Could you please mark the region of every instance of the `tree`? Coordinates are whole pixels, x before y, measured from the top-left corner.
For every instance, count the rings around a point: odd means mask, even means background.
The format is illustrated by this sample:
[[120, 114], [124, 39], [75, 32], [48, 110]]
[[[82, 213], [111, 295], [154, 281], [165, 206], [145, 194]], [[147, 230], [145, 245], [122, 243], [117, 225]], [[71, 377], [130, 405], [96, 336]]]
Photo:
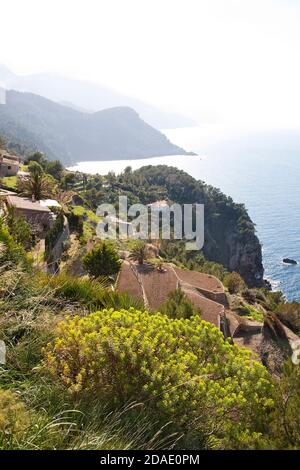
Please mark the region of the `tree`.
[[35, 163], [30, 164], [30, 175], [18, 180], [18, 184], [21, 194], [30, 198], [34, 197], [35, 200], [39, 200], [45, 198], [53, 196], [55, 189], [55, 183], [52, 177], [44, 173], [41, 165], [35, 162]]
[[37, 175], [42, 175], [44, 172], [44, 170], [42, 166], [39, 162], [35, 161], [31, 161], [28, 166], [28, 170], [30, 174], [34, 175], [39, 174]]
[[71, 172], [68, 172], [64, 175], [62, 183], [65, 189], [68, 190], [69, 188], [73, 188], [76, 182], [76, 177], [75, 173]]
[[231, 272], [233, 273], [228, 273], [224, 278], [224, 285], [227, 287], [230, 294], [236, 294], [245, 288], [245, 283], [241, 276], [237, 273], [235, 272]]
[[32, 237], [32, 234], [30, 226], [22, 215], [18, 215], [14, 207], [8, 207], [5, 217], [5, 222], [8, 228], [10, 233], [13, 237], [16, 242], [26, 248], [30, 246]]
[[42, 167], [45, 161], [45, 158], [43, 153], [38, 151], [36, 151], [27, 157], [24, 163], [27, 164], [28, 164], [33, 161], [39, 163]]
[[96, 246], [83, 257], [83, 264], [88, 273], [92, 276], [96, 278], [100, 276], [108, 276], [116, 274], [120, 270], [121, 262], [117, 252], [112, 245], [112, 244], [106, 241], [102, 241], [99, 245]]
[[134, 247], [133, 247], [129, 256], [130, 259], [137, 262], [141, 265], [144, 264], [145, 261], [148, 257], [148, 252], [146, 243], [140, 240], [136, 242]]
[[57, 180], [61, 180], [64, 169], [63, 165], [62, 164], [59, 160], [51, 161], [47, 161], [46, 159], [44, 166], [45, 171]]
[[195, 315], [199, 315], [200, 311], [195, 307], [182, 290], [178, 288], [174, 290], [169, 293], [168, 298], [160, 307], [160, 311], [165, 314], [172, 318], [189, 318]]

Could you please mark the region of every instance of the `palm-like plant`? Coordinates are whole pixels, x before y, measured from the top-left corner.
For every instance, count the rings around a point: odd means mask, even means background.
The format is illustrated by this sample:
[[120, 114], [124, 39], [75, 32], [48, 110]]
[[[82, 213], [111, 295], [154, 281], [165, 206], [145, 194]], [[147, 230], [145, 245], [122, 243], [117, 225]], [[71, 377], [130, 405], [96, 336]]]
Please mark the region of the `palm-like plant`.
[[40, 200], [44, 198], [51, 197], [55, 190], [55, 183], [50, 175], [45, 174], [43, 170], [37, 162], [30, 170], [30, 174], [24, 178], [19, 181], [19, 188], [21, 192], [24, 196], [32, 198], [32, 197], [36, 200]]
[[138, 262], [142, 266], [148, 257], [148, 252], [146, 243], [142, 241], [138, 241], [132, 249], [130, 254], [129, 257], [131, 259], [134, 261]]

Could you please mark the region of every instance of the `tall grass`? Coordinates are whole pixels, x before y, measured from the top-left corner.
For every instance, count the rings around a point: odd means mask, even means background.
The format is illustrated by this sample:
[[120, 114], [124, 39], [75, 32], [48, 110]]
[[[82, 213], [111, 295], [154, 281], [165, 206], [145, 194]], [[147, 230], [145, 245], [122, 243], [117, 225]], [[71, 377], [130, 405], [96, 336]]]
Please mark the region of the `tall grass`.
[[137, 308], [144, 308], [143, 302], [127, 293], [120, 293], [113, 290], [109, 287], [109, 282], [107, 278], [95, 280], [86, 278], [73, 277], [66, 273], [62, 273], [52, 277], [46, 276], [40, 277], [41, 284], [48, 287], [57, 296], [70, 302], [76, 302], [81, 304], [91, 311], [106, 308], [130, 308], [130, 306]]
[[10, 433], [0, 432], [0, 449], [140, 449], [165, 448], [173, 445], [177, 437], [144, 413], [142, 404], [133, 403], [119, 410], [101, 401], [101, 397], [87, 397], [78, 402], [56, 387], [40, 367], [42, 349], [54, 336], [56, 323], [61, 319], [65, 311], [85, 314], [90, 311], [105, 308], [128, 308], [132, 306], [143, 308], [142, 302], [125, 293], [119, 294], [108, 286], [107, 280], [99, 281], [73, 277], [63, 273], [56, 276], [50, 276], [40, 273], [29, 275], [23, 268], [8, 262], [0, 268], [0, 339], [4, 340], [7, 348], [7, 364], [0, 369], [0, 390], [11, 390], [17, 398], [17, 403], [24, 404], [28, 419], [25, 429]]

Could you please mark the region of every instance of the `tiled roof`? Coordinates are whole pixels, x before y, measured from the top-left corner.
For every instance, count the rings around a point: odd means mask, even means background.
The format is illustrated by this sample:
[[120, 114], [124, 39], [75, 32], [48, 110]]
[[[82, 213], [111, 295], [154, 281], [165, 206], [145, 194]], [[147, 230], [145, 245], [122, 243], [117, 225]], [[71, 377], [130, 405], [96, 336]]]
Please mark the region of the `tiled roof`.
[[[147, 264], [141, 265], [125, 262], [122, 265], [117, 284], [117, 290], [122, 291], [127, 291], [139, 298], [143, 298], [144, 293], [149, 306], [153, 310], [159, 310], [160, 305], [166, 300], [169, 293], [178, 287], [178, 280], [177, 276], [182, 270], [175, 271], [170, 265], [164, 265], [164, 269], [160, 272], [153, 266]], [[224, 315], [224, 306], [217, 302], [209, 299], [203, 295], [192, 286], [186, 283], [183, 290], [187, 296], [197, 308], [201, 309], [201, 318], [213, 324], [220, 328], [220, 317]], [[211, 286], [216, 287], [216, 278], [211, 278], [206, 275], [201, 275], [195, 280], [201, 285], [206, 282], [206, 289]], [[194, 273], [197, 275], [202, 273]]]
[[174, 269], [178, 277], [183, 281], [188, 283], [193, 286], [197, 288], [197, 287], [216, 293], [223, 293], [224, 289], [223, 285], [220, 280], [213, 276], [203, 273], [187, 270], [180, 269], [175, 267]]
[[21, 210], [29, 210], [41, 212], [51, 212], [49, 208], [41, 205], [39, 201], [32, 202], [31, 199], [22, 197], [9, 195], [7, 198], [7, 201], [10, 206], [13, 206]]
[[7, 158], [5, 155], [3, 158], [1, 156], [0, 160], [0, 164], [3, 163], [1, 164], [12, 165], [19, 166], [19, 162], [15, 160]]

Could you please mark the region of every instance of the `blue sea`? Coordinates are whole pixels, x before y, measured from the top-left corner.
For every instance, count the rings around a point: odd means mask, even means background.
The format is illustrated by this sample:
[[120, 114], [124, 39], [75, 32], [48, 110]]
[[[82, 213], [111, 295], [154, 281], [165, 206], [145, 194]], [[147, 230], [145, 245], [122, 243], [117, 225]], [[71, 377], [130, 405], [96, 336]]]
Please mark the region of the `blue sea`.
[[[183, 169], [194, 177], [219, 188], [226, 194], [231, 196], [235, 201], [244, 203], [256, 225], [257, 234], [263, 246], [263, 261], [265, 269], [265, 276], [272, 284], [273, 288], [282, 290], [288, 300], [300, 300], [300, 131], [296, 129], [253, 131], [212, 125], [192, 128], [165, 130], [164, 132], [172, 142], [186, 149], [196, 152], [198, 156], [186, 156], [162, 157], [144, 160], [109, 161], [103, 162], [86, 162], [78, 164], [75, 168], [81, 171], [104, 174], [111, 170], [118, 173], [129, 164], [135, 169], [146, 164], [167, 164]], [[282, 260], [286, 257], [293, 258], [299, 263], [298, 265], [285, 265]]]

